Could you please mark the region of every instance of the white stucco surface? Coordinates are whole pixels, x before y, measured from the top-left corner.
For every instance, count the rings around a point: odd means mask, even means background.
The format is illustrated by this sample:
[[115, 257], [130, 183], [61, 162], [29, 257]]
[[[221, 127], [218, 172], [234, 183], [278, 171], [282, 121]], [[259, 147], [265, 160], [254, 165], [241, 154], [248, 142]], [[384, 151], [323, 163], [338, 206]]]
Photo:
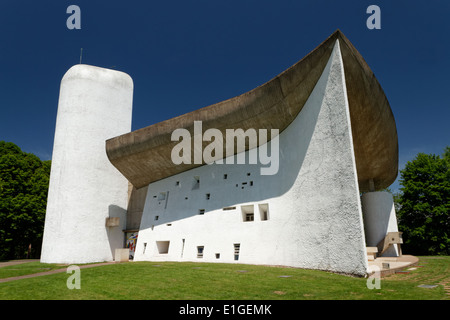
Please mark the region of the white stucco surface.
[[[54, 263], [84, 263], [113, 260], [115, 248], [122, 248], [124, 239], [122, 229], [125, 228], [128, 182], [109, 162], [105, 150], [105, 140], [129, 132], [131, 128], [133, 81], [126, 73], [85, 65], [75, 65], [66, 72], [61, 83], [54, 142], [48, 199], [41, 257], [41, 262]], [[107, 217], [120, 217], [120, 222], [118, 227], [105, 227]]]
[[[202, 166], [150, 184], [140, 228], [134, 260], [230, 262], [292, 266], [364, 275], [367, 269], [367, 259], [360, 201], [343, 65], [338, 40], [329, 61], [307, 102], [295, 120], [279, 136], [279, 169], [276, 175], [260, 175], [260, 164], [215, 164]], [[254, 212], [254, 221], [246, 221], [246, 214]], [[239, 255], [237, 261], [235, 244], [239, 244]]]
[[[384, 239], [388, 232], [398, 232], [398, 228], [394, 204], [393, 198], [391, 193], [382, 191], [377, 192], [370, 192], [363, 194], [361, 201], [363, 213], [365, 233], [367, 246], [376, 247], [379, 242]], [[387, 249], [383, 256], [388, 257], [395, 257], [399, 255], [397, 245], [394, 245]]]

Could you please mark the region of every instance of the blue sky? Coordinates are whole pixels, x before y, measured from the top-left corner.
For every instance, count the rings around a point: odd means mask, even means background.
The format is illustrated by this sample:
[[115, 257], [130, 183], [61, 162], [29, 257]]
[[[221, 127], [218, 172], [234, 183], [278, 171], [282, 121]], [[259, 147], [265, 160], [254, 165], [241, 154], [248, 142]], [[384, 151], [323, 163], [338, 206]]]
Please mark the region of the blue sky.
[[[2, 0], [0, 6], [0, 140], [14, 142], [25, 151], [34, 153], [44, 160], [51, 159], [60, 81], [63, 75], [73, 65], [79, 63], [81, 47], [83, 50], [82, 63], [120, 70], [129, 74], [134, 79], [133, 130], [233, 97], [261, 85], [289, 67], [311, 51], [337, 29], [342, 31], [362, 55], [372, 69], [385, 92], [395, 116], [399, 138], [400, 169], [419, 152], [441, 154], [445, 146], [450, 145], [450, 82], [447, 77], [450, 73], [450, 2], [446, 0], [414, 1], [334, 1], [330, 0], [302, 1], [199, 0], [165, 1], [134, 0], [126, 1], [44, 0], [38, 1]], [[67, 7], [73, 3], [81, 8], [81, 30], [70, 30], [66, 27]], [[367, 6], [377, 4], [381, 10], [381, 30], [369, 30], [366, 26]], [[391, 188], [398, 189], [398, 181]]]

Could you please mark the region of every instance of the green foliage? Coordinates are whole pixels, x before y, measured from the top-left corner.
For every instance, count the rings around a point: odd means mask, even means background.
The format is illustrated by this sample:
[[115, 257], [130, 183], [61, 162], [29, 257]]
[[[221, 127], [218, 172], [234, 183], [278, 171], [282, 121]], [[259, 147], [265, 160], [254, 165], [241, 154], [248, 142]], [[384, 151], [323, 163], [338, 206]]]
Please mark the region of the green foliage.
[[49, 161], [42, 161], [35, 155], [28, 153], [22, 152], [20, 148], [11, 142], [0, 141], [0, 260], [5, 259], [23, 258], [27, 256], [29, 246], [31, 243], [31, 255], [28, 257], [37, 257], [39, 256], [43, 230], [51, 162]]
[[401, 176], [400, 183], [402, 184], [401, 193], [398, 199], [398, 211], [399, 227], [403, 232], [405, 251], [418, 255], [446, 255], [450, 254], [450, 234], [449, 230], [450, 222], [449, 218], [450, 210], [450, 147], [446, 147], [443, 157], [430, 154], [419, 153], [413, 161], [407, 163], [405, 167], [401, 172]]

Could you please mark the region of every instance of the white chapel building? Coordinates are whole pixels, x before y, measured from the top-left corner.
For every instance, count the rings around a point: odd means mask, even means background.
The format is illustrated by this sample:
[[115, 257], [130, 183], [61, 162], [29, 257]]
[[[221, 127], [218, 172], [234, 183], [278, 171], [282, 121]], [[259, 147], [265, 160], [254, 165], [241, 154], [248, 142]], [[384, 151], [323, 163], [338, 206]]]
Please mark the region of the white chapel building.
[[[133, 81], [126, 73], [85, 65], [75, 65], [62, 78], [59, 101], [41, 262], [82, 263], [117, 260], [116, 254], [127, 246], [135, 261], [185, 261], [276, 265], [325, 270], [362, 276], [366, 275], [373, 248], [378, 246], [378, 255], [401, 256], [400, 241], [383, 247], [386, 236], [399, 236], [391, 193], [381, 191], [394, 183], [398, 170], [398, 142], [395, 120], [384, 92], [364, 59], [340, 31], [336, 32], [296, 64], [268, 82], [240, 96], [131, 132]], [[180, 136], [173, 137], [177, 129], [188, 134], [191, 151], [180, 149]], [[206, 150], [211, 151], [214, 146], [213, 161], [205, 161]], [[215, 144], [218, 136], [224, 139], [223, 144]], [[235, 148], [238, 141], [246, 143]], [[215, 140], [207, 133], [215, 133]]]

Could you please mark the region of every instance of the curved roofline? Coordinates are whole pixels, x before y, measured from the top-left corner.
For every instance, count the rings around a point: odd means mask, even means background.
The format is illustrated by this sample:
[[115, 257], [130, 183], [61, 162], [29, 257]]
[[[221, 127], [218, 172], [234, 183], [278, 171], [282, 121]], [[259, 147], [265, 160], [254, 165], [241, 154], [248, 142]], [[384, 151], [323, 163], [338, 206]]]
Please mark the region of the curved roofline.
[[338, 29], [316, 48], [298, 62], [271, 80], [252, 90], [235, 97], [176, 117], [108, 140], [106, 142], [106, 152], [111, 163], [137, 188], [145, 187], [150, 183], [205, 164], [185, 164], [175, 165], [171, 159], [171, 150], [179, 141], [171, 141], [172, 132], [180, 127], [186, 129], [193, 135], [194, 121], [202, 121], [203, 130], [214, 128], [221, 130], [224, 135], [226, 129], [269, 129], [279, 129], [280, 133], [291, 123], [302, 109], [322, 73], [327, 63], [335, 43], [339, 38], [344, 68], [349, 104], [355, 155], [360, 191], [368, 191], [372, 180], [376, 190], [386, 188], [395, 181], [398, 171], [398, 141], [395, 120], [384, 92], [366, 62], [345, 36]]

